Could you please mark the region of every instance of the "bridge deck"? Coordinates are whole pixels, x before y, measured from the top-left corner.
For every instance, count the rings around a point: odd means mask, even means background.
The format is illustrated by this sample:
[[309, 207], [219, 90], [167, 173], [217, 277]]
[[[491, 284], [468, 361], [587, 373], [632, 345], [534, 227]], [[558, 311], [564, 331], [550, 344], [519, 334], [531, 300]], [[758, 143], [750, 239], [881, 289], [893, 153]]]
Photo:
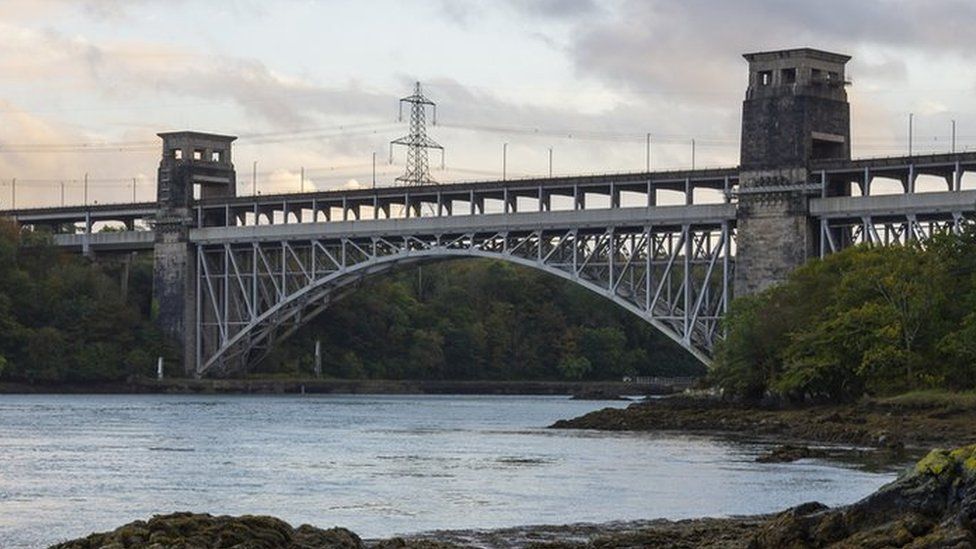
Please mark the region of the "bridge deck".
[[[735, 221], [733, 188], [738, 185], [738, 168], [622, 173], [568, 177], [520, 179], [406, 187], [389, 187], [251, 196], [196, 201], [193, 207], [197, 225], [192, 238], [207, 241], [232, 241], [244, 238], [275, 238], [306, 234], [393, 234], [445, 230], [554, 229], [571, 224], [581, 227], [625, 223], [642, 225], [696, 222], [706, 224]], [[962, 189], [962, 174], [976, 171], [976, 152], [963, 153], [815, 162], [811, 166], [812, 184], [822, 184], [821, 198], [810, 199], [810, 215], [830, 223], [858, 222], [867, 218], [937, 220], [976, 216], [976, 191]], [[137, 220], [151, 224], [158, 210], [155, 202], [140, 203], [38, 208], [0, 211], [0, 216], [10, 216], [25, 224], [55, 227], [81, 223], [91, 232], [93, 222], [120, 221], [132, 228]], [[74, 249], [115, 251], [152, 249], [153, 232], [133, 230], [113, 233], [55, 235], [57, 244]], [[871, 181], [878, 176], [903, 181], [905, 194], [871, 195]], [[915, 179], [921, 175], [932, 175], [946, 179], [946, 192], [915, 192]], [[719, 204], [694, 204], [696, 188], [719, 190]], [[676, 191], [684, 205], [658, 205], [657, 191]], [[846, 185], [859, 185], [864, 196], [850, 197]]]
[[831, 197], [811, 200], [810, 211], [812, 216], [830, 220], [860, 220], [866, 217], [878, 219], [889, 217], [896, 218], [905, 218], [911, 216], [922, 219], [936, 217], [944, 217], [953, 214], [970, 214], [976, 211], [976, 189], [962, 191], [883, 195], [860, 197]]
[[198, 244], [233, 243], [306, 239], [320, 239], [332, 237], [356, 238], [385, 237], [389, 238], [448, 233], [456, 234], [478, 232], [564, 231], [568, 229], [603, 232], [607, 227], [641, 227], [720, 226], [723, 222], [734, 223], [736, 207], [732, 204], [704, 204], [702, 205], [645, 207], [564, 211], [452, 216], [370, 220], [366, 221], [340, 221], [236, 227], [204, 227], [191, 230], [190, 240]]
[[[623, 173], [549, 178], [534, 178], [403, 187], [387, 187], [243, 196], [195, 201], [194, 206], [200, 225], [226, 224], [226, 219], [236, 219], [239, 224], [254, 224], [248, 214], [264, 217], [268, 223], [287, 222], [289, 216], [301, 221], [303, 210], [315, 210], [331, 221], [333, 209], [341, 209], [343, 218], [361, 217], [365, 209], [382, 210], [389, 216], [391, 208], [418, 212], [439, 203], [445, 211], [453, 211], [454, 202], [464, 202], [482, 214], [486, 202], [499, 201], [507, 205], [504, 211], [518, 210], [520, 197], [541, 200], [551, 206], [552, 197], [571, 197], [579, 203], [573, 209], [584, 209], [587, 195], [602, 195], [610, 198], [611, 207], [620, 206], [622, 193], [633, 193], [644, 197], [644, 205], [654, 205], [657, 191], [670, 191], [685, 194], [681, 202], [692, 203], [696, 189], [727, 190], [738, 183], [738, 168]], [[127, 222], [152, 219], [156, 212], [156, 203], [144, 203], [32, 208], [0, 211], [0, 216], [12, 217], [25, 224], [54, 226], [65, 224], [111, 221]]]
[[58, 234], [53, 236], [55, 244], [63, 248], [74, 251], [84, 251], [88, 249], [103, 252], [117, 252], [152, 251], [155, 240], [155, 233], [151, 231], [120, 231], [116, 232], [69, 234]]

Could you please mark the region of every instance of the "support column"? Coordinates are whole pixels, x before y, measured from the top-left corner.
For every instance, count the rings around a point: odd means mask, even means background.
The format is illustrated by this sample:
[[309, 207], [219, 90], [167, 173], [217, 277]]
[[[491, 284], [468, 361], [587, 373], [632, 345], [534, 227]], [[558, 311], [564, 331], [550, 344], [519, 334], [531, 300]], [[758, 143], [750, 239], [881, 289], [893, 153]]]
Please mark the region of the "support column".
[[[199, 185], [201, 198], [232, 197], [236, 195], [236, 176], [231, 159], [231, 143], [235, 137], [193, 132], [160, 133], [163, 140], [163, 153], [157, 176], [157, 211], [155, 220], [154, 275], [152, 314], [157, 325], [179, 352], [185, 374], [196, 376], [199, 359], [206, 356], [206, 350], [199, 348], [201, 334], [198, 328], [198, 263], [197, 250], [190, 240], [190, 231], [198, 222], [194, 215], [194, 186]], [[226, 224], [228, 219], [210, 219], [206, 213], [199, 222]], [[216, 216], [226, 215], [228, 211], [224, 210]], [[255, 207], [255, 223], [259, 211]]]
[[[849, 56], [813, 49], [797, 49], [748, 54], [750, 81], [743, 107], [736, 237], [736, 259], [733, 290], [735, 297], [755, 293], [786, 280], [792, 271], [823, 252], [819, 239], [826, 237], [819, 219], [811, 218], [808, 198], [825, 194], [842, 196], [850, 194], [850, 188], [826, 188], [831, 183], [822, 170], [811, 174], [811, 167], [816, 161], [827, 160], [845, 161], [850, 159], [850, 115], [844, 75]], [[833, 75], [823, 82], [819, 75]], [[788, 72], [789, 81], [782, 77]], [[865, 183], [867, 193], [871, 185]]]

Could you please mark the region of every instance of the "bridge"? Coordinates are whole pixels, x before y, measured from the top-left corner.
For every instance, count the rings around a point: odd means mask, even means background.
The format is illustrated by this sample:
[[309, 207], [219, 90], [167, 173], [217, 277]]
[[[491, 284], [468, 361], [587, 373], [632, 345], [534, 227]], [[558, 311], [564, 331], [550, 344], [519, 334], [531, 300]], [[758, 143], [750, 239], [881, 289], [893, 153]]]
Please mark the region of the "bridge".
[[[59, 247], [91, 255], [153, 251], [155, 262], [154, 299], [161, 328], [182, 347], [185, 371], [196, 376], [237, 370], [262, 359], [276, 344], [352, 290], [362, 280], [402, 266], [467, 257], [494, 258], [541, 270], [597, 292], [645, 320], [706, 363], [722, 335], [720, 324], [733, 295], [753, 293], [781, 281], [803, 262], [859, 243], [882, 244], [904, 243], [944, 231], [957, 231], [976, 216], [976, 190], [963, 189], [964, 176], [976, 171], [976, 152], [851, 160], [849, 110], [844, 69], [849, 57], [810, 48], [749, 54], [749, 86], [743, 106], [741, 165], [724, 169], [643, 172], [237, 197], [230, 136], [192, 132], [164, 133], [156, 202], [1, 211], [26, 226], [51, 230]], [[94, 233], [96, 222], [121, 222], [125, 230]], [[939, 182], [939, 189], [919, 189], [920, 179]], [[901, 192], [881, 195], [876, 189], [894, 185]]]

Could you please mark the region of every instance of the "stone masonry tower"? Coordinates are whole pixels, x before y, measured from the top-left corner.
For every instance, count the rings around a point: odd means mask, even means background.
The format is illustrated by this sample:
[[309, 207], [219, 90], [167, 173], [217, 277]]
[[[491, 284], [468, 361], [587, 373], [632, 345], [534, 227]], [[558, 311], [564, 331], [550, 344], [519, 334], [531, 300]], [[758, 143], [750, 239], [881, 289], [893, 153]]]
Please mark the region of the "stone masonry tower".
[[157, 184], [157, 210], [155, 227], [153, 303], [157, 324], [182, 351], [183, 365], [187, 374], [194, 373], [196, 358], [195, 326], [196, 322], [196, 255], [189, 243], [189, 231], [196, 223], [192, 208], [193, 199], [222, 198], [236, 196], [236, 175], [231, 159], [231, 144], [236, 137], [185, 131], [159, 134], [163, 141], [162, 158], [158, 169]]
[[754, 293], [785, 279], [789, 273], [813, 256], [818, 248], [817, 234], [808, 217], [808, 197], [814, 192], [819, 195], [821, 187], [810, 185], [810, 167], [812, 162], [824, 159], [850, 159], [850, 114], [846, 91], [845, 65], [850, 60], [849, 56], [805, 48], [747, 54], [743, 57], [749, 62], [749, 85], [743, 107], [736, 263], [734, 289], [737, 296]]

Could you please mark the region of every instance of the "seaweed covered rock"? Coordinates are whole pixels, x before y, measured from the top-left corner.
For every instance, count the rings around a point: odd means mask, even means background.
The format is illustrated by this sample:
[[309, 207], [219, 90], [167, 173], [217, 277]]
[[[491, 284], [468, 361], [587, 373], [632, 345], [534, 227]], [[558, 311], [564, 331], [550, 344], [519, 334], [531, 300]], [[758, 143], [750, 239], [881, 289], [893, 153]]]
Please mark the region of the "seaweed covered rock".
[[307, 525], [293, 528], [287, 523], [274, 517], [245, 515], [240, 517], [214, 516], [207, 514], [176, 513], [167, 515], [157, 515], [146, 521], [136, 521], [107, 533], [92, 534], [84, 538], [55, 545], [50, 549], [128, 549], [132, 548], [167, 549], [239, 548], [255, 549], [359, 549], [363, 547], [362, 540], [354, 533], [341, 527], [324, 530]]
[[919, 548], [952, 547], [963, 548], [976, 547], [976, 444], [953, 450], [933, 450], [902, 476], [861, 501], [846, 507], [828, 509], [819, 504], [806, 504], [780, 513], [759, 530], [751, 545], [755, 548], [821, 547], [828, 546], [853, 547], [908, 547]]

